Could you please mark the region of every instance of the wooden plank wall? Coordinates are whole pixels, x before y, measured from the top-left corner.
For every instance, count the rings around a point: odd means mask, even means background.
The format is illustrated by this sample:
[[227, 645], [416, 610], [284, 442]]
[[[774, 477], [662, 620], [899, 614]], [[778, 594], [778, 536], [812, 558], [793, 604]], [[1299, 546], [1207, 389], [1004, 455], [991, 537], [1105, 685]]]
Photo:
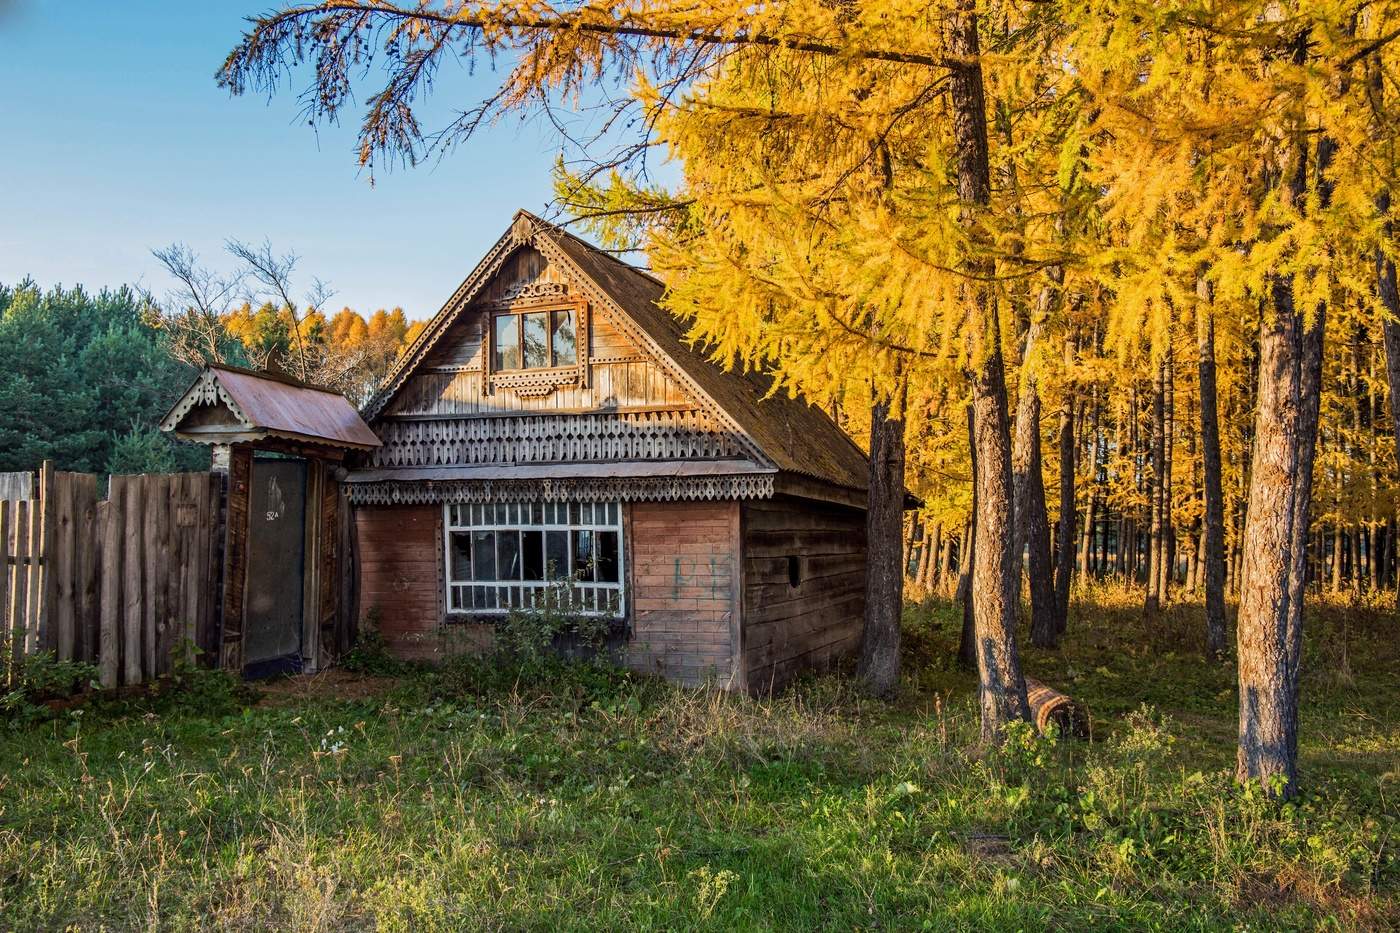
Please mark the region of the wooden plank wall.
[[[743, 503], [743, 649], [749, 689], [758, 693], [778, 690], [804, 669], [823, 669], [857, 650], [863, 624], [866, 553], [865, 514], [860, 510], [789, 497]], [[795, 568], [798, 585], [793, 587], [790, 570]]]
[[213, 640], [220, 577], [217, 559], [221, 487], [218, 476], [202, 473], [111, 477], [108, 500], [98, 502], [96, 476], [54, 471], [46, 465], [40, 482], [41, 500], [0, 501], [0, 545], [5, 573], [0, 575], [0, 616], [7, 632], [3, 655], [12, 671], [24, 655], [49, 650], [59, 659], [97, 664], [103, 686], [136, 683], [167, 673], [184, 645], [207, 645]]
[[656, 673], [678, 682], [695, 685], [710, 683], [729, 689], [743, 689], [742, 671], [733, 664], [739, 609], [739, 504], [733, 501], [713, 502], [674, 502], [634, 503], [627, 506], [629, 609], [633, 633], [627, 647], [627, 666]]

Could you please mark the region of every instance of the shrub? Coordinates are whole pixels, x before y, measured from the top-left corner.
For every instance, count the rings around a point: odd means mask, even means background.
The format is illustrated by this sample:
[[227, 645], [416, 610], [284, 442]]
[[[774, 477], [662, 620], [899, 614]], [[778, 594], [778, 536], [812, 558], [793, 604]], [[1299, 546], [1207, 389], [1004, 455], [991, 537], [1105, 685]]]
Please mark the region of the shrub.
[[0, 698], [0, 717], [16, 720], [30, 720], [43, 717], [46, 711], [42, 706], [45, 701], [64, 699], [95, 686], [98, 670], [94, 665], [79, 661], [57, 659], [55, 653], [46, 651], [25, 656], [18, 666], [14, 683]]
[[575, 577], [567, 577], [551, 583], [543, 590], [541, 604], [529, 609], [513, 609], [496, 625], [496, 642], [498, 650], [508, 656], [523, 661], [538, 659], [550, 654], [560, 636], [572, 637], [586, 653], [595, 653], [603, 648], [611, 629], [611, 623], [605, 615], [589, 615], [579, 610], [582, 601]]
[[377, 676], [397, 676], [405, 673], [412, 668], [411, 664], [394, 657], [389, 653], [386, 642], [380, 630], [381, 620], [381, 610], [377, 605], [368, 610], [353, 647], [340, 660], [340, 667], [352, 672]]

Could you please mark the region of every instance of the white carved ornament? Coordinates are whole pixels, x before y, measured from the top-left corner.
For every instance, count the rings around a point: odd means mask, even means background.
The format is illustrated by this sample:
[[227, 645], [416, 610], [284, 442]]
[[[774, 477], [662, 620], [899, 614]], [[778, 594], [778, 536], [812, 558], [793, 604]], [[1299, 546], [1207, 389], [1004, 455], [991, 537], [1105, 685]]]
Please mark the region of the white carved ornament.
[[216, 369], [206, 371], [178, 402], [161, 424], [162, 431], [174, 431], [187, 414], [196, 407], [224, 404], [238, 420], [245, 430], [250, 430], [254, 427], [251, 422], [219, 384]]
[[773, 474], [747, 474], [721, 477], [653, 477], [602, 479], [583, 479], [443, 481], [392, 481], [347, 484], [349, 500], [354, 505], [377, 505], [554, 501], [631, 501], [734, 500], [771, 498], [774, 494]]

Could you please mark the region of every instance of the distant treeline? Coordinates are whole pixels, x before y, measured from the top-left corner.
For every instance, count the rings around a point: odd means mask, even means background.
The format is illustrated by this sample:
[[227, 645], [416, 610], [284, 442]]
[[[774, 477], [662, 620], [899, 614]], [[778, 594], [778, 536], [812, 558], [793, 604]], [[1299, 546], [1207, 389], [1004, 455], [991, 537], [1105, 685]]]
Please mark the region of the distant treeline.
[[[53, 459], [59, 469], [100, 473], [158, 472], [208, 468], [208, 450], [172, 440], [159, 432], [158, 421], [195, 376], [196, 368], [173, 355], [168, 320], [146, 295], [127, 286], [91, 293], [80, 287], [43, 290], [30, 279], [13, 286], [0, 284], [0, 471], [33, 469], [44, 459]], [[337, 386], [362, 403], [421, 325], [409, 325], [401, 309], [377, 311], [367, 319], [347, 308], [329, 318], [314, 310], [302, 315], [303, 346], [321, 362], [318, 371], [339, 376]], [[222, 358], [230, 363], [275, 368], [290, 350], [295, 336], [289, 315], [272, 305], [240, 307], [223, 317]]]

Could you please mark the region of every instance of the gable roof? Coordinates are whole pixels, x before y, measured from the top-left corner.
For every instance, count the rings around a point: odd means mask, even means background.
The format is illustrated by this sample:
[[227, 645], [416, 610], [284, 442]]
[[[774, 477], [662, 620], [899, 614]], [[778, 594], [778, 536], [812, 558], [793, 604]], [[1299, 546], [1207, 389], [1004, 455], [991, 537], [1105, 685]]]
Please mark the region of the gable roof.
[[[189, 440], [220, 441], [220, 435], [236, 434], [270, 436], [343, 448], [366, 449], [380, 446], [381, 442], [342, 394], [275, 374], [256, 372], [222, 364], [208, 366], [160, 423], [163, 431], [174, 432]], [[204, 406], [224, 408], [219, 419], [200, 419], [198, 424], [186, 416]]]
[[864, 490], [868, 483], [867, 456], [823, 410], [780, 392], [769, 396], [772, 378], [755, 372], [725, 371], [688, 340], [684, 326], [658, 304], [666, 289], [661, 282], [575, 236], [523, 210], [517, 212], [510, 230], [498, 241], [398, 361], [381, 390], [365, 409], [366, 418], [375, 418], [492, 276], [516, 249], [529, 244], [568, 267], [617, 324], [653, 351], [658, 362], [695, 394], [701, 404], [751, 442], [755, 454], [778, 469], [847, 488]]

